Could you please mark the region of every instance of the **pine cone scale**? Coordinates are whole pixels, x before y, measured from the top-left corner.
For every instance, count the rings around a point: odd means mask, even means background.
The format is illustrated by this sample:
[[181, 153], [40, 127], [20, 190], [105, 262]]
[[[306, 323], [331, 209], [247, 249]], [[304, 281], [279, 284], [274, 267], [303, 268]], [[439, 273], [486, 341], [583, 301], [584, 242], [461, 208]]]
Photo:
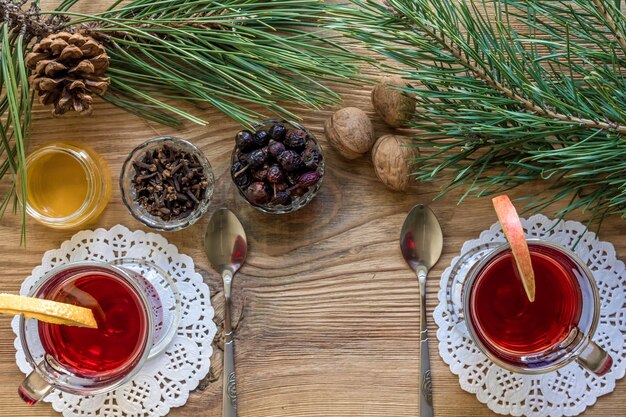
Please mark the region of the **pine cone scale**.
[[62, 79], [42, 78], [40, 78], [38, 84], [38, 88], [45, 91], [53, 91], [57, 89], [59, 85], [63, 80]]
[[94, 66], [94, 73], [99, 74], [103, 73], [108, 69], [110, 60], [107, 54], [103, 53], [89, 60]]
[[42, 60], [48, 56], [48, 54], [46, 53], [35, 52], [31, 52], [26, 55], [25, 60], [27, 67], [35, 66]]
[[73, 45], [69, 45], [64, 48], [63, 49], [60, 54], [59, 59], [63, 61], [68, 60], [80, 58], [84, 55], [83, 54], [81, 50], [78, 46]]
[[67, 32], [60, 32], [49, 36], [39, 41], [25, 57], [25, 62], [31, 73], [28, 81], [37, 94], [41, 103], [45, 105], [54, 104], [52, 112], [56, 117], [72, 110], [84, 115], [91, 114], [92, 110], [93, 95], [101, 95], [105, 93], [110, 83], [109, 79], [103, 76], [104, 72], [108, 69], [110, 60], [104, 47], [91, 37], [80, 33], [71, 34]]
[[48, 37], [52, 40], [59, 39], [61, 39], [67, 42], [70, 38], [72, 35], [71, 33], [67, 32], [57, 32], [59, 33], [49, 35]]
[[52, 61], [47, 63], [44, 69], [44, 71], [45, 75], [50, 76], [54, 76], [67, 69], [67, 67], [59, 62]]
[[87, 79], [85, 83], [88, 87], [89, 91], [94, 92], [98, 95], [102, 95], [107, 90], [109, 83], [110, 85], [110, 80], [107, 78], [103, 78], [99, 80], [91, 80]]
[[98, 44], [94, 41], [89, 41], [84, 43], [80, 48], [84, 55], [92, 56], [96, 56], [105, 53], [105, 51], [103, 47]]
[[78, 73], [78, 72], [86, 74], [92, 74], [95, 72], [95, 68], [93, 64], [89, 61], [85, 60], [81, 61], [80, 61], [78, 65], [68, 71], [69, 74], [74, 73]]
[[44, 52], [50, 50], [50, 47], [52, 43], [52, 39], [47, 38], [43, 38], [33, 49], [33, 52]]

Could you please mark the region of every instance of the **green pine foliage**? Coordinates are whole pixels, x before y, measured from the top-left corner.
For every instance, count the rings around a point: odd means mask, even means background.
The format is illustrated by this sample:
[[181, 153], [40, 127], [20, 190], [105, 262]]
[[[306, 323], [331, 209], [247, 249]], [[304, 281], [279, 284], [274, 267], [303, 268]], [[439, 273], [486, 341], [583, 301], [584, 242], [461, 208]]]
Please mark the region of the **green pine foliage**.
[[335, 25], [349, 36], [365, 42], [369, 48], [396, 62], [389, 67], [403, 68], [402, 74], [412, 85], [405, 90], [417, 95], [417, 112], [411, 123], [417, 132], [413, 140], [417, 146], [433, 150], [415, 161], [415, 176], [422, 180], [445, 178], [442, 194], [456, 188], [464, 189], [463, 198], [500, 193], [533, 180], [547, 180], [545, 194], [529, 196], [528, 208], [538, 211], [559, 200], [565, 200], [566, 208], [556, 214], [562, 216], [576, 209], [585, 210], [591, 218], [600, 219], [609, 214], [626, 215], [626, 33], [625, 4], [620, 0], [583, 0], [561, 1], [527, 0], [388, 0], [383, 3], [372, 0], [352, 0], [360, 10], [338, 16]]
[[25, 181], [18, 182], [16, 178], [25, 178], [25, 160], [31, 116], [32, 94], [28, 86], [28, 71], [25, 67], [24, 56], [33, 43], [46, 35], [63, 30], [83, 31], [104, 43], [111, 60], [107, 75], [112, 82], [103, 99], [137, 116], [175, 127], [184, 119], [203, 125], [203, 120], [175, 106], [176, 101], [208, 104], [243, 125], [251, 125], [262, 119], [275, 116], [298, 119], [284, 107], [284, 103], [293, 103], [318, 108], [337, 103], [340, 97], [326, 86], [328, 81], [358, 82], [359, 64], [368, 60], [346, 48], [340, 35], [331, 31], [332, 13], [344, 13], [344, 6], [331, 5], [321, 0], [283, 0], [261, 1], [237, 0], [136, 0], [128, 2], [115, 1], [104, 13], [88, 14], [73, 11], [80, 0], [65, 0], [54, 10], [40, 11], [39, 1], [17, 0], [0, 0], [0, 31], [2, 56], [0, 78], [0, 179], [10, 182], [9, 190], [0, 197], [0, 219], [8, 206], [18, 183], [24, 195]]

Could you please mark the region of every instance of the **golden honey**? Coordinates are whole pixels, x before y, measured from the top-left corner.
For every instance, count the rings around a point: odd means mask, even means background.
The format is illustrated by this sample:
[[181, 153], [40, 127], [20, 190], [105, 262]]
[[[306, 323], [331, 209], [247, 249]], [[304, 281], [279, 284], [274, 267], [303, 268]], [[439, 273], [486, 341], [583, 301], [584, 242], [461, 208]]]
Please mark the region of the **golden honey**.
[[38, 221], [48, 226], [58, 228], [69, 228], [74, 227], [94, 219], [102, 212], [109, 200], [111, 189], [111, 181], [108, 169], [100, 157], [91, 150], [84, 147], [66, 143], [54, 143], [38, 149], [27, 158], [26, 209], [29, 214]]

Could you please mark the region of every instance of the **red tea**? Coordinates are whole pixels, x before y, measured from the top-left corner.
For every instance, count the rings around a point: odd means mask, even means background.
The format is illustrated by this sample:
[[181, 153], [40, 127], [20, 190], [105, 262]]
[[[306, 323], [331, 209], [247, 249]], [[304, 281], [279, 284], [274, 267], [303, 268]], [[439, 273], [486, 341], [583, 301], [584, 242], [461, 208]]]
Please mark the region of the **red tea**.
[[45, 298], [91, 308], [98, 324], [98, 329], [92, 329], [39, 322], [39, 334], [45, 351], [67, 370], [76, 375], [90, 377], [104, 375], [121, 374], [132, 368], [141, 357], [147, 343], [148, 334], [146, 309], [140, 297], [129, 284], [103, 271], [89, 271], [60, 281], [56, 287], [52, 284], [46, 291]]
[[536, 296], [535, 301], [531, 303], [526, 296], [522, 283], [518, 275], [510, 249], [495, 256], [479, 271], [470, 293], [470, 318], [478, 336], [485, 347], [497, 356], [508, 355], [518, 356], [534, 354], [545, 351], [565, 340], [577, 325], [581, 315], [582, 297], [579, 283], [575, 274], [577, 267], [566, 255], [556, 249], [538, 244], [531, 244], [529, 247], [535, 276]]

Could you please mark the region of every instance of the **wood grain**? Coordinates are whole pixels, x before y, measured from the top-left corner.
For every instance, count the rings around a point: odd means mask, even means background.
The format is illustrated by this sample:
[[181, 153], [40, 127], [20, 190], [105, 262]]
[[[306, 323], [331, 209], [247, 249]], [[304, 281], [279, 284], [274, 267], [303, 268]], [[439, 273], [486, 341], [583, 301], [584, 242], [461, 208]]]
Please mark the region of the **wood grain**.
[[[227, 168], [237, 125], [214, 110], [193, 110], [211, 123], [206, 127], [187, 125], [180, 131], [149, 123], [99, 101], [92, 118], [84, 119], [74, 115], [54, 120], [47, 109], [35, 105], [31, 150], [51, 141], [70, 140], [90, 145], [109, 163], [115, 185], [122, 162], [133, 147], [153, 136], [171, 134], [192, 140], [207, 154], [218, 180], [212, 209], [225, 206], [235, 210], [243, 222], [250, 240], [249, 258], [234, 282], [239, 321], [236, 336], [236, 355], [240, 416], [257, 417], [388, 417], [418, 416], [419, 302], [417, 280], [403, 261], [398, 246], [399, 231], [407, 211], [416, 203], [430, 203], [442, 223], [445, 242], [444, 252], [427, 285], [427, 308], [430, 313], [436, 307], [439, 277], [466, 240], [474, 238], [496, 220], [489, 199], [471, 200], [457, 206], [458, 194], [433, 201], [438, 184], [418, 184], [406, 195], [386, 190], [376, 178], [368, 156], [352, 161], [345, 161], [329, 147], [323, 134], [323, 122], [334, 109], [314, 111], [291, 107], [322, 142], [328, 168], [320, 193], [307, 207], [293, 214], [275, 216], [259, 213], [243, 202], [229, 179]], [[44, 251], [56, 248], [76, 231], [50, 230], [28, 219], [28, 246], [19, 247], [19, 218], [8, 214], [0, 223], [0, 269], [2, 273], [2, 292], [18, 292], [22, 281], [40, 261]], [[32, 408], [22, 404], [15, 391], [23, 376], [15, 366], [13, 336], [7, 316], [0, 319], [0, 416], [23, 417], [58, 416], [47, 403]], [[437, 355], [436, 339], [431, 339], [435, 416], [489, 416], [494, 414], [475, 397], [461, 390], [457, 378]], [[221, 416], [222, 386], [219, 371], [205, 379], [183, 407], [171, 411], [171, 417]], [[186, 231], [163, 234], [193, 259], [215, 295], [221, 288], [219, 276], [211, 270], [201, 248], [202, 237], [209, 215]], [[116, 189], [104, 214], [88, 228], [109, 227], [121, 223], [132, 229], [144, 229], [126, 210]], [[626, 384], [619, 380], [615, 392], [602, 398], [584, 414], [590, 416], [625, 416]], [[377, 135], [391, 133], [372, 112], [368, 88], [336, 86], [347, 104], [362, 108], [373, 118]], [[626, 252], [626, 221], [616, 217], [605, 220], [599, 237], [612, 242], [621, 258]], [[541, 184], [530, 184], [512, 193], [513, 197], [529, 194], [542, 188]], [[85, 11], [102, 6], [103, 1], [83, 5]], [[221, 304], [219, 297], [214, 299], [219, 321]], [[432, 332], [436, 328], [429, 313], [428, 325]]]

